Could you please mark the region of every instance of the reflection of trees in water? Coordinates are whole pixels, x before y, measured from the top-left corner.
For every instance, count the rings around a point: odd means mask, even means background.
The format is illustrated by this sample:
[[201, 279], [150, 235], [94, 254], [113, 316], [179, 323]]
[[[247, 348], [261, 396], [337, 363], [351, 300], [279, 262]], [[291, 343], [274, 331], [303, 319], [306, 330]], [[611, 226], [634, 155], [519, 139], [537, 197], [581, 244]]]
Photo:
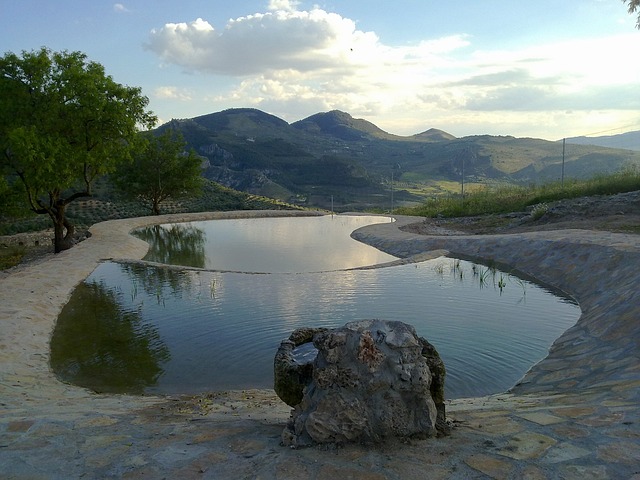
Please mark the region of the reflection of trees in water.
[[118, 300], [119, 294], [106, 288], [103, 283], [80, 283], [59, 317], [51, 342], [51, 364], [54, 371], [61, 379], [86, 387], [98, 392], [123, 393], [143, 393], [145, 387], [154, 385], [162, 372], [161, 363], [169, 361], [170, 355], [156, 328], [142, 322], [140, 311], [126, 311]]
[[144, 260], [168, 264], [204, 268], [205, 264], [205, 234], [203, 230], [188, 224], [175, 224], [165, 228], [159, 224], [134, 231], [134, 235], [150, 244], [150, 249]]
[[130, 279], [130, 292], [123, 291], [123, 294], [129, 294], [132, 301], [135, 301], [138, 295], [143, 293], [150, 297], [155, 297], [158, 304], [164, 303], [166, 287], [170, 290], [171, 295], [176, 298], [180, 298], [183, 292], [189, 289], [191, 279], [187, 273], [173, 268], [167, 268], [141, 264], [129, 263], [121, 263], [119, 266], [122, 272], [126, 273]]

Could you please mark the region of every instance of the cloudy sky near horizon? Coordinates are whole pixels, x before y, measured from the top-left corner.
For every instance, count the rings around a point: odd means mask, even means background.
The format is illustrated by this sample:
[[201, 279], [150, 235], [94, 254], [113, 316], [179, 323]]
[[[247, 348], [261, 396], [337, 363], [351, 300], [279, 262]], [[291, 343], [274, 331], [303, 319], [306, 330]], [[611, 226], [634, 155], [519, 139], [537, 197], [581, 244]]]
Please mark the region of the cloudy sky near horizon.
[[0, 0], [0, 52], [30, 50], [45, 46], [55, 50], [84, 51], [90, 59], [102, 63], [117, 82], [140, 87], [150, 99], [150, 107], [164, 123], [173, 118], [189, 118], [234, 107], [254, 107], [292, 122], [322, 111], [338, 109], [370, 121], [392, 134], [410, 135], [435, 127], [458, 136], [486, 134], [553, 139], [590, 134], [611, 134], [640, 129], [640, 32], [622, 0], [538, 0], [532, 3], [509, 0], [484, 0], [476, 2], [336, 0], [316, 2], [285, 0], [119, 0], [56, 0]]

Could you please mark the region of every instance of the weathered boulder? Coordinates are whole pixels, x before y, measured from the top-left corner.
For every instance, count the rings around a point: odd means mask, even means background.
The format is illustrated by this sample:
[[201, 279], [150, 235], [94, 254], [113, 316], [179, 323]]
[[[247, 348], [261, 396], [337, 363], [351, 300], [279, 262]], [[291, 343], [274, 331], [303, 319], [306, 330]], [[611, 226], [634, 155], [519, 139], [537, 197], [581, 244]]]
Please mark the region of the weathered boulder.
[[286, 339], [282, 341], [274, 359], [274, 389], [279, 398], [291, 407], [295, 407], [303, 399], [303, 390], [312, 381], [313, 363], [317, 355], [317, 350], [313, 344], [313, 339], [316, 334], [326, 332], [327, 328], [301, 328], [296, 330]]
[[[424, 339], [417, 336], [414, 328], [401, 322], [374, 320], [365, 320], [350, 323], [340, 328], [312, 333], [306, 328], [307, 335], [291, 335], [299, 339], [311, 335], [317, 354], [311, 368], [311, 380], [308, 381], [309, 369], [297, 377], [301, 382], [295, 387], [295, 382], [289, 382], [289, 386], [303, 389], [302, 399], [295, 404], [300, 394], [288, 393], [286, 403], [295, 405], [291, 418], [282, 434], [282, 444], [294, 447], [310, 445], [316, 443], [339, 443], [352, 442], [379, 443], [391, 438], [428, 437], [446, 431], [444, 403], [444, 366], [435, 348]], [[309, 344], [308, 340], [297, 344], [290, 338], [284, 351], [293, 351], [297, 345]], [[283, 359], [282, 346], [276, 357], [276, 371], [279, 357]]]

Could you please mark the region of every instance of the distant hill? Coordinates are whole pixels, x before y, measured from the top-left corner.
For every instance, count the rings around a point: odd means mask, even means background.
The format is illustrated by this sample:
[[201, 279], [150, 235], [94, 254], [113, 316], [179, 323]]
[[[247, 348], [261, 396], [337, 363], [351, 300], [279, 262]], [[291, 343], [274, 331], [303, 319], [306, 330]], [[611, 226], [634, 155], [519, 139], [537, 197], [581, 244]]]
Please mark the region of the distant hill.
[[434, 128], [433, 128], [418, 134], [414, 135], [410, 138], [414, 140], [421, 141], [438, 142], [443, 141], [454, 140], [456, 137], [448, 133], [441, 130]]
[[241, 109], [232, 109], [221, 112], [195, 117], [193, 121], [204, 128], [211, 131], [223, 131], [242, 132], [247, 135], [253, 134], [262, 135], [288, 128], [289, 124], [285, 121], [277, 117], [256, 109], [243, 108]]
[[353, 141], [371, 139], [383, 139], [392, 140], [401, 138], [388, 133], [382, 130], [372, 123], [362, 119], [355, 119], [347, 113], [336, 110], [328, 112], [316, 114], [292, 124], [293, 127], [304, 131], [311, 134], [323, 134], [333, 136], [348, 141]]
[[[173, 120], [159, 127], [159, 131], [170, 128], [181, 131], [189, 146], [202, 156], [206, 177], [225, 186], [253, 194], [265, 196], [304, 206], [329, 208], [333, 206], [338, 210], [389, 209], [393, 179], [393, 192], [395, 205], [416, 203], [433, 194], [456, 191], [463, 176], [466, 184], [537, 183], [560, 179], [562, 164], [562, 147], [559, 143], [539, 139], [484, 135], [458, 138], [444, 131], [432, 128], [414, 136], [397, 136], [384, 131], [372, 123], [337, 110], [316, 114], [292, 124], [258, 109], [232, 109], [188, 119]], [[566, 178], [586, 178], [596, 173], [617, 171], [629, 164], [640, 165], [640, 152], [589, 145], [572, 144], [566, 151], [564, 170]]]
[[615, 135], [592, 137], [584, 137], [586, 136], [567, 138], [566, 142], [571, 144], [592, 145], [620, 149], [627, 149], [636, 151], [640, 151], [640, 130]]

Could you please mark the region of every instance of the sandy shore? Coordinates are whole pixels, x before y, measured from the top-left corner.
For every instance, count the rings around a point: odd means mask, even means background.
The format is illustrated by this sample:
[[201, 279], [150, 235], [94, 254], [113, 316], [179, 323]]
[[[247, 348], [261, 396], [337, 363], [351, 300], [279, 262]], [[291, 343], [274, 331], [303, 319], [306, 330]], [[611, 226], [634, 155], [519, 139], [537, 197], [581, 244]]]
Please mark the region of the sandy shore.
[[293, 451], [279, 446], [279, 437], [290, 411], [271, 391], [229, 392], [181, 398], [100, 395], [57, 381], [49, 369], [49, 341], [57, 316], [75, 287], [105, 258], [139, 259], [147, 252], [147, 244], [127, 234], [134, 228], [148, 224], [240, 216], [272, 216], [301, 213], [273, 211], [171, 215], [104, 222], [91, 228], [92, 236], [72, 249], [0, 277], [0, 478], [426, 478], [471, 478], [640, 478], [640, 303], [637, 297], [640, 285], [640, 240], [639, 236], [575, 230], [480, 236], [428, 236], [404, 232], [397, 228], [417, 219], [407, 218], [358, 230], [353, 237], [402, 258], [437, 250], [447, 250], [455, 256], [472, 257], [513, 267], [574, 297], [583, 311], [579, 321], [555, 342], [549, 353], [510, 393], [449, 402], [448, 413], [455, 426], [451, 437], [373, 448], [355, 445], [333, 450], [314, 448]]

